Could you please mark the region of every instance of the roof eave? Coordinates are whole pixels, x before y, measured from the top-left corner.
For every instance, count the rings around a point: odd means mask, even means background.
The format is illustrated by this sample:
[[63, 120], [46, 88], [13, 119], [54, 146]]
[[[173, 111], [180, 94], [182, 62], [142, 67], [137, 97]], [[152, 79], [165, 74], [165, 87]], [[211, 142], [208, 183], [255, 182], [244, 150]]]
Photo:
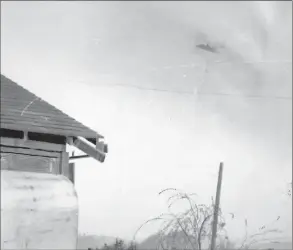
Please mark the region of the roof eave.
[[88, 140], [82, 137], [67, 137], [67, 143], [77, 148], [89, 156], [99, 161], [100, 162], [104, 162], [106, 157], [106, 153], [108, 153], [108, 146], [98, 139], [97, 138], [96, 143], [95, 145]]

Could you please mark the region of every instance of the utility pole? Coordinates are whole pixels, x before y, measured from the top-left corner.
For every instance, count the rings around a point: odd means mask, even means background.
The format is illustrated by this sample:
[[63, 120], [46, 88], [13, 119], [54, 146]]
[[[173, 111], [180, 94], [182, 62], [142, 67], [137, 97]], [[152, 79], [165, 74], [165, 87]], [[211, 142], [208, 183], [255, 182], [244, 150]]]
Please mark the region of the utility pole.
[[213, 220], [212, 229], [211, 249], [211, 250], [215, 250], [216, 246], [217, 231], [218, 221], [219, 212], [220, 200], [221, 190], [222, 182], [223, 168], [223, 164], [221, 161], [220, 165], [219, 170], [217, 187], [216, 192], [216, 198], [214, 208]]

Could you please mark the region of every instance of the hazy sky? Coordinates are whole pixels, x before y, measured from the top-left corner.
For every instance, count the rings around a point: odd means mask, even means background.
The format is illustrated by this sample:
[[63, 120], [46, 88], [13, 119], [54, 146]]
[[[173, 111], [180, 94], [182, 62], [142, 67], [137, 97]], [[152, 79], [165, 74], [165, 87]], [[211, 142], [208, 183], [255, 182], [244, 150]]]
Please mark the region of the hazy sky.
[[[275, 226], [285, 230], [284, 236], [290, 236], [292, 231], [291, 202], [284, 194], [292, 172], [292, 28], [292, 2], [207, 2], [113, 2], [19, 2], [1, 2], [1, 73], [17, 82], [70, 115], [104, 135], [109, 145], [109, 152], [105, 164], [100, 164], [91, 159], [79, 160], [76, 165], [76, 184], [80, 205], [79, 232], [130, 238], [141, 223], [148, 219], [166, 211], [165, 199], [157, 195], [161, 189], [172, 187], [197, 193], [200, 201], [208, 202], [215, 191], [219, 161], [223, 160], [225, 164], [222, 194], [223, 211], [236, 213], [236, 220], [230, 223], [230, 236], [242, 238], [244, 228], [243, 219], [248, 217], [251, 233], [263, 225], [273, 221], [281, 214], [281, 219]], [[218, 53], [214, 54], [198, 49], [196, 44], [207, 43], [218, 48]], [[140, 239], [155, 231], [154, 227], [148, 226], [139, 234]]]

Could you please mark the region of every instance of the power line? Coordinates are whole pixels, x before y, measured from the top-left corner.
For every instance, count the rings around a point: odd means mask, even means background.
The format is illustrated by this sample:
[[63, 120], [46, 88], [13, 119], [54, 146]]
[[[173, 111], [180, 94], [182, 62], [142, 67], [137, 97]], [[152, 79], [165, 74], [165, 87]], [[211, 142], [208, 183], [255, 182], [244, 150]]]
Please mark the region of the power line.
[[163, 92], [179, 94], [186, 95], [190, 95], [194, 94], [193, 92], [189, 91], [170, 90], [166, 89], [150, 88], [149, 88], [136, 85], [124, 84], [110, 84], [108, 85], [100, 85], [98, 86], [109, 87], [117, 87], [132, 88], [147, 91]]
[[209, 95], [224, 96], [239, 97], [248, 98], [265, 99], [271, 99], [288, 100], [292, 100], [292, 97], [280, 96], [273, 96], [257, 95], [242, 95], [238, 94], [224, 93], [199, 93], [199, 95]]
[[[228, 61], [217, 61], [206, 63], [203, 74], [203, 78], [201, 84], [198, 86], [199, 90], [198, 92], [186, 91], [174, 90], [154, 88], [142, 87], [142, 86], [126, 84], [117, 84], [103, 85], [99, 85], [99, 87], [120, 87], [137, 89], [145, 91], [163, 92], [167, 93], [171, 93], [180, 95], [184, 95], [207, 96], [212, 96], [233, 97], [244, 98], [265, 99], [273, 99], [278, 100], [291, 101], [293, 97], [287, 96], [276, 96], [254, 95], [246, 95], [227, 93], [214, 92], [206, 93], [200, 91], [205, 83], [205, 77], [208, 72], [208, 66], [215, 64], [227, 64], [231, 63], [236, 64], [251, 64], [274, 63], [279, 63], [292, 64], [292, 61], [288, 60], [282, 61], [272, 61], [274, 60], [268, 61], [232, 61], [226, 60]], [[194, 64], [189, 65], [185, 64], [186, 65], [172, 66], [168, 66], [168, 68], [181, 67], [192, 67], [190, 68], [199, 67], [203, 66]]]
[[211, 93], [205, 92], [197, 92], [197, 93], [190, 91], [169, 90], [167, 89], [149, 88], [136, 85], [120, 84], [111, 84], [109, 85], [100, 85], [98, 86], [109, 87], [117, 87], [132, 88], [141, 90], [146, 91], [162, 92], [183, 95], [188, 95], [209, 96], [215, 96], [236, 97], [244, 98], [265, 99], [270, 99], [285, 100], [289, 101], [293, 98], [289, 96], [275, 96], [255, 95], [245, 95], [228, 93], [214, 92], [209, 92]]
[[[270, 60], [264, 61], [266, 60], [256, 61], [245, 61], [229, 60], [225, 60], [219, 61], [219, 60], [217, 61], [210, 61], [207, 63], [211, 66], [221, 64], [226, 64], [226, 65], [230, 64], [239, 65], [244, 64], [248, 65], [259, 64], [292, 64], [292, 61], [288, 60], [275, 60], [277, 61], [272, 60], [268, 61]], [[195, 63], [188, 63], [190, 64], [171, 65], [163, 66], [159, 68], [161, 69], [165, 69], [184, 68], [200, 68], [202, 67], [202, 63], [197, 64]], [[153, 68], [153, 70], [157, 70], [159, 69]]]
[[211, 64], [243, 64], [292, 64], [292, 61], [290, 60], [270, 60], [264, 61], [266, 60], [256, 61], [235, 61], [227, 60], [225, 61], [213, 61], [208, 63]]

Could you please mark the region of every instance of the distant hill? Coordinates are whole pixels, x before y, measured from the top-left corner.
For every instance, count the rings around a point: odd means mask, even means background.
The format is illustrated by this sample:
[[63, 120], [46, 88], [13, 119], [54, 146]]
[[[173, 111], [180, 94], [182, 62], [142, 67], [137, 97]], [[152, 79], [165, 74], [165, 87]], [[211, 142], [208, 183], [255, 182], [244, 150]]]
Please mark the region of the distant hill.
[[[268, 249], [283, 250], [287, 250], [292, 249], [292, 241], [283, 241], [285, 242], [267, 243], [257, 244], [251, 247], [251, 249]], [[139, 244], [137, 247], [138, 250], [146, 250], [155, 249], [158, 247], [159, 239], [159, 234], [155, 234], [150, 236]], [[184, 241], [185, 236], [183, 233], [179, 233], [177, 237], [176, 236], [175, 244], [172, 236], [168, 236], [167, 239], [168, 244], [174, 246], [176, 250], [177, 249], [183, 249], [187, 245]], [[208, 249], [208, 245], [206, 241], [202, 246], [202, 249]], [[233, 249], [232, 245], [228, 246], [226, 246], [228, 250], [229, 249]], [[192, 249], [191, 246], [190, 249]]]
[[255, 246], [254, 247], [254, 248], [261, 249], [268, 249], [283, 250], [287, 250], [292, 249], [292, 240], [291, 242], [287, 242], [271, 243], [267, 243], [259, 244]]
[[[173, 247], [176, 249], [184, 249], [187, 247], [188, 249], [192, 249], [192, 245], [186, 240], [186, 237], [184, 233], [182, 232], [177, 232], [176, 235], [172, 236], [171, 234], [165, 237], [165, 238], [164, 242]], [[158, 247], [160, 238], [158, 234], [153, 234], [139, 244], [138, 243], [137, 249], [140, 250], [144, 250], [155, 249]], [[207, 249], [208, 247], [207, 242], [205, 241], [203, 242], [202, 243], [202, 249]]]
[[[111, 245], [115, 243], [116, 237], [107, 236], [87, 235], [79, 235], [78, 240], [78, 244], [77, 249], [82, 250], [86, 250], [90, 248], [94, 249], [98, 247], [100, 248], [104, 246], [104, 244]], [[251, 247], [253, 249], [268, 249], [283, 250], [287, 250], [292, 249], [292, 241], [288, 240], [288, 241], [272, 243], [267, 243], [257, 244]], [[137, 245], [137, 250], [147, 250], [156, 249], [158, 245], [159, 239], [159, 234], [153, 234], [147, 238]], [[168, 243], [176, 247], [176, 249], [182, 249], [186, 246], [184, 241], [185, 237], [183, 234], [178, 233], [176, 237], [175, 244], [172, 236], [169, 236], [167, 240]], [[202, 249], [207, 249], [207, 245], [203, 243]], [[228, 248], [233, 250], [233, 247]], [[130, 242], [125, 241], [126, 244]]]
[[82, 250], [88, 250], [86, 249], [91, 248], [95, 249], [97, 247], [101, 248], [100, 247], [104, 246], [104, 244], [110, 245], [114, 243], [115, 243], [116, 238], [115, 237], [105, 236], [87, 235], [79, 235], [78, 238], [78, 242], [77, 249]]
[[158, 234], [156, 234], [149, 236], [149, 237], [141, 242], [137, 247], [139, 250], [142, 249], [140, 250], [151, 249], [156, 249], [156, 248], [158, 244], [159, 238]]

